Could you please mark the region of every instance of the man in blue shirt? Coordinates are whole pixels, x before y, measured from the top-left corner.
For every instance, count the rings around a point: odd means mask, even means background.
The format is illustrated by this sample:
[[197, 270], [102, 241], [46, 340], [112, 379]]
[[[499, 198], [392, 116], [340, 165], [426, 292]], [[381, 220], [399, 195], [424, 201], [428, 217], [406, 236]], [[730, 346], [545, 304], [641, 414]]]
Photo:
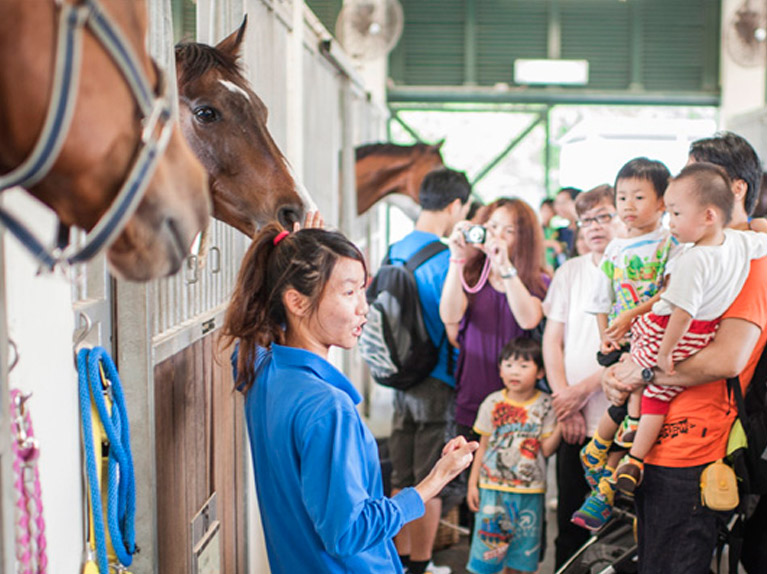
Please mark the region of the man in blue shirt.
[[[439, 361], [427, 378], [406, 390], [398, 390], [395, 395], [393, 420], [389, 448], [392, 465], [392, 487], [394, 492], [413, 486], [424, 478], [439, 458], [448, 434], [447, 424], [454, 406], [454, 392], [455, 380], [451, 371], [455, 363], [455, 351], [447, 340], [444, 326], [439, 317], [439, 305], [443, 284], [449, 267], [449, 251], [446, 250], [428, 260], [415, 270], [415, 274], [425, 326], [435, 346], [439, 347]], [[426, 245], [450, 234], [455, 224], [466, 217], [471, 186], [463, 173], [448, 169], [439, 169], [428, 174], [422, 182], [419, 199], [422, 210], [411, 233], [390, 247], [391, 259], [404, 262]], [[433, 545], [439, 522], [442, 506], [440, 498], [436, 497], [427, 502], [424, 516], [406, 525], [395, 539], [398, 553], [411, 574], [423, 574], [428, 566], [432, 574], [449, 574], [449, 568], [440, 568], [430, 565]]]

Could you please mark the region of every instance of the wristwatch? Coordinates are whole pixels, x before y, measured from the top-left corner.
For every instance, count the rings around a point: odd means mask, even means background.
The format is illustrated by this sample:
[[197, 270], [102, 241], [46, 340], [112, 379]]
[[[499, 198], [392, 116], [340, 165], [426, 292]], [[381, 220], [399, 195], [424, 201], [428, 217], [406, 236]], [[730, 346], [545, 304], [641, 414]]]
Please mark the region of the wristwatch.
[[649, 384], [653, 382], [655, 378], [655, 374], [653, 369], [649, 368], [643, 368], [641, 372], [642, 381]]
[[510, 279], [516, 276], [518, 273], [516, 269], [513, 265], [511, 265], [504, 269], [500, 269], [499, 274], [502, 279]]

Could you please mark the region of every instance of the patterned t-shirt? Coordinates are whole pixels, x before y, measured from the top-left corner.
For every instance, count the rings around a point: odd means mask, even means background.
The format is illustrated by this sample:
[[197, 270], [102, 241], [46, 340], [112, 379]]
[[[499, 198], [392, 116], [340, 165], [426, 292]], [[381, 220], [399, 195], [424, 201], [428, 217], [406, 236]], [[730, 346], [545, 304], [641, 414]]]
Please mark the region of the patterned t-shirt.
[[606, 313], [610, 322], [622, 312], [634, 308], [653, 297], [664, 285], [665, 278], [671, 271], [669, 262], [681, 252], [682, 247], [664, 227], [652, 232], [638, 237], [613, 239], [607, 246], [600, 264], [601, 274], [595, 286], [594, 298], [586, 312], [593, 313]]
[[541, 451], [541, 440], [549, 436], [555, 428], [556, 418], [549, 396], [539, 391], [530, 399], [523, 403], [516, 402], [508, 398], [505, 389], [491, 394], [480, 405], [474, 429], [478, 434], [489, 436], [489, 443], [482, 462], [478, 484], [482, 488], [514, 492], [541, 493], [546, 491], [546, 471], [545, 460]]

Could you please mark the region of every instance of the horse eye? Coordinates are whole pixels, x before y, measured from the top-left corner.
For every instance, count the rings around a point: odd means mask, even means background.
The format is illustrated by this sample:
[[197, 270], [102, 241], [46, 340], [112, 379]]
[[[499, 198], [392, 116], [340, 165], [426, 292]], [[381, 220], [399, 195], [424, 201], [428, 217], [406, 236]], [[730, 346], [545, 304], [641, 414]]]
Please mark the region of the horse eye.
[[216, 121], [220, 118], [220, 114], [216, 109], [209, 106], [200, 106], [193, 111], [195, 118], [199, 121], [203, 123], [210, 123]]

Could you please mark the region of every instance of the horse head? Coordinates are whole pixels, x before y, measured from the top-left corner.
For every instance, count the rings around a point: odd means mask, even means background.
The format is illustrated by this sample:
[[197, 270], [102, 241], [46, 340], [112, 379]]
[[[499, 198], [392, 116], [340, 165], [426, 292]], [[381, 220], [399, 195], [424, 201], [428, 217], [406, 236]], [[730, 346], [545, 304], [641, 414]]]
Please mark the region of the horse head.
[[[23, 163], [41, 136], [54, 84], [52, 74], [61, 46], [57, 46], [57, 38], [62, 36], [58, 16], [67, 9], [82, 9], [83, 29], [78, 32], [82, 45], [79, 74], [74, 76], [73, 109], [68, 131], [64, 128], [60, 150], [45, 174], [25, 185], [30, 193], [56, 212], [62, 224], [91, 230], [110, 208], [147, 140], [147, 131], [138, 119], [145, 114], [116, 57], [97, 32], [101, 21], [107, 21], [120, 35], [151, 91], [161, 91], [162, 79], [146, 51], [147, 12], [145, 1], [89, 0], [78, 5], [12, 0], [0, 2], [0, 134], [0, 173], [7, 174]], [[108, 247], [107, 257], [115, 274], [127, 279], [141, 281], [174, 273], [179, 269], [195, 236], [207, 223], [210, 211], [206, 174], [175, 126], [167, 125], [170, 134], [165, 153], [161, 156], [140, 202], [125, 226]]]
[[378, 201], [390, 194], [396, 193], [405, 195], [417, 204], [421, 182], [427, 173], [444, 165], [440, 151], [444, 140], [432, 145], [421, 143], [407, 146], [387, 143], [378, 143], [361, 146], [356, 149], [356, 162], [355, 166], [356, 176], [358, 213], [362, 214]]
[[276, 220], [290, 230], [294, 222], [301, 221], [311, 201], [300, 193], [284, 157], [266, 128], [268, 111], [262, 100], [253, 92], [239, 65], [240, 51], [247, 22], [245, 19], [240, 28], [214, 47], [198, 43], [179, 44], [176, 48], [176, 57], [182, 131], [209, 174], [214, 216], [252, 237], [261, 225]]

